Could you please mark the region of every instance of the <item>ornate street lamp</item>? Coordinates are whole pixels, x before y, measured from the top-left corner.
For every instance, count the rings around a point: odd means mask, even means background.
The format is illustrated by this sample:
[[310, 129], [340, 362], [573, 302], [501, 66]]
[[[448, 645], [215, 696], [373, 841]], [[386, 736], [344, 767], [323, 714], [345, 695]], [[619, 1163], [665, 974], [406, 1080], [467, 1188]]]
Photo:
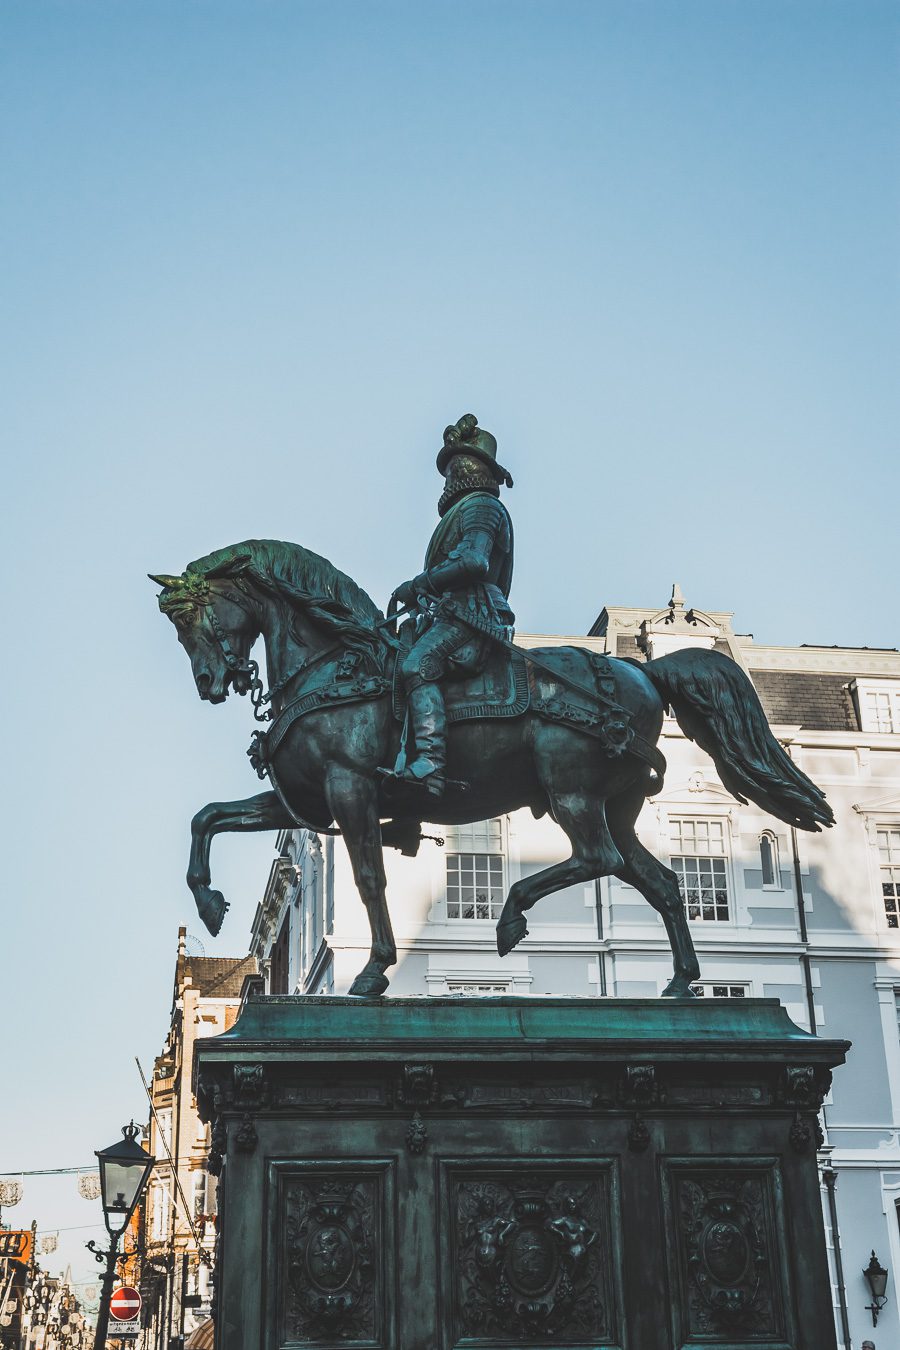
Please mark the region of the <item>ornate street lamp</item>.
[[888, 1276], [887, 1270], [882, 1267], [873, 1250], [867, 1267], [862, 1271], [869, 1287], [873, 1302], [865, 1307], [872, 1313], [873, 1326], [877, 1326], [878, 1316], [887, 1302], [886, 1291]]
[[104, 1219], [110, 1238], [109, 1250], [105, 1252], [98, 1249], [93, 1241], [86, 1244], [100, 1264], [106, 1261], [106, 1269], [103, 1276], [99, 1311], [94, 1344], [95, 1350], [101, 1350], [105, 1347], [110, 1315], [110, 1303], [116, 1268], [118, 1240], [126, 1228], [156, 1160], [136, 1142], [140, 1130], [133, 1122], [122, 1129], [123, 1139], [103, 1150], [95, 1152], [99, 1162]]

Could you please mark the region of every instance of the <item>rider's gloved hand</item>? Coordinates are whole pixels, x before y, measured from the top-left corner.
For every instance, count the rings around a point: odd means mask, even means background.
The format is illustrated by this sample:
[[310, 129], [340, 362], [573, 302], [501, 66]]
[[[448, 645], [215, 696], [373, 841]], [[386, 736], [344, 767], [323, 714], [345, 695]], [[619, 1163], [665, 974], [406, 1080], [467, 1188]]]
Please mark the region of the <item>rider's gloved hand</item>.
[[410, 580], [403, 583], [395, 589], [391, 597], [391, 608], [398, 608], [410, 606], [414, 603], [417, 593], [414, 580]]
[[395, 601], [398, 607], [412, 606], [419, 595], [432, 595], [433, 591], [428, 579], [427, 573], [423, 573], [415, 578], [405, 582], [395, 589], [391, 598], [393, 604]]

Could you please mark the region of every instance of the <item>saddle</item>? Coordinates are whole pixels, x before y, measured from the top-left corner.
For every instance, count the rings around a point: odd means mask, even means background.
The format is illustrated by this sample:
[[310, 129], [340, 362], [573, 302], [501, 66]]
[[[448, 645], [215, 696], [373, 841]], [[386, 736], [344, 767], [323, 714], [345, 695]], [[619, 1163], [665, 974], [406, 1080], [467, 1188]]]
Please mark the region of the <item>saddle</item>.
[[[529, 709], [531, 696], [524, 652], [512, 652], [499, 645], [489, 649], [484, 665], [477, 673], [451, 672], [440, 682], [445, 701], [448, 725], [464, 721], [519, 717]], [[398, 668], [401, 652], [395, 655], [392, 676], [392, 705], [395, 719], [402, 723], [406, 714], [406, 698]]]

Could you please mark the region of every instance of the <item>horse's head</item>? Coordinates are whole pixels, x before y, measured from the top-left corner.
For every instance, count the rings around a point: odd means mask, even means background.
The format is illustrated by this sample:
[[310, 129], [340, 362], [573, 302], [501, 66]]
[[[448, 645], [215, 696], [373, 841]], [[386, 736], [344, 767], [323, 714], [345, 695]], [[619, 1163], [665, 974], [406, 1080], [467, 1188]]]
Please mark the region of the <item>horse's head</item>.
[[249, 689], [255, 670], [250, 661], [250, 651], [261, 630], [244, 575], [251, 560], [249, 555], [239, 555], [203, 572], [188, 571], [179, 576], [150, 574], [150, 579], [163, 587], [158, 599], [160, 610], [170, 618], [176, 628], [179, 641], [189, 656], [196, 686], [201, 699], [216, 703], [224, 702], [232, 685], [242, 695]]

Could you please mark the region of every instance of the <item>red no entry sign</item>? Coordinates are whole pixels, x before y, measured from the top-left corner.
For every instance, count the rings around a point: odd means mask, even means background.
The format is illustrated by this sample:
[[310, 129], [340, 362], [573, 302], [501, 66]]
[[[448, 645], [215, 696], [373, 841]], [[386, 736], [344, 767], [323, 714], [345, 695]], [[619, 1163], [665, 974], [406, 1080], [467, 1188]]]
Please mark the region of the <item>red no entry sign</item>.
[[129, 1286], [122, 1286], [113, 1292], [110, 1302], [110, 1313], [113, 1318], [120, 1321], [126, 1321], [137, 1317], [140, 1311], [142, 1301], [140, 1293], [134, 1288]]

